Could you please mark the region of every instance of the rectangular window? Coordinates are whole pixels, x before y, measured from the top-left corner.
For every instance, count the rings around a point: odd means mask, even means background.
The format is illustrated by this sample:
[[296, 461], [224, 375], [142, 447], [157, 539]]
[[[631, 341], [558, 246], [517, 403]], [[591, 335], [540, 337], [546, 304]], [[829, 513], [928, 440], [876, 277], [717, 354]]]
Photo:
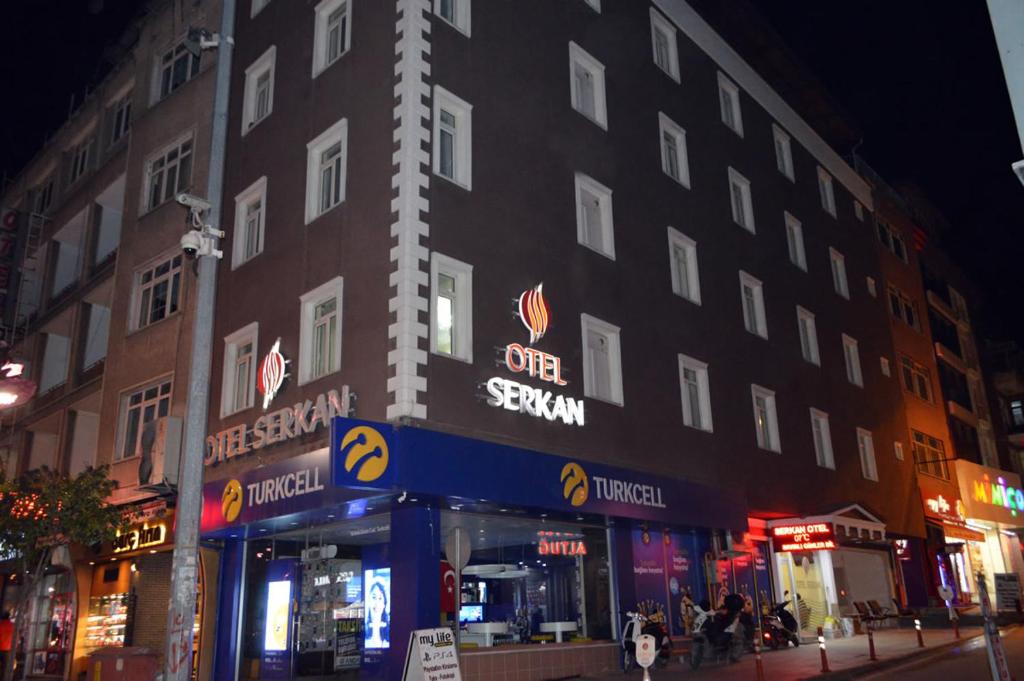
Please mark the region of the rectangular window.
[[863, 379], [860, 363], [858, 341], [843, 333], [842, 337], [845, 365], [847, 378], [849, 382], [863, 388]]
[[70, 164], [68, 168], [68, 185], [72, 184], [82, 177], [85, 173], [89, 166], [92, 153], [93, 142], [93, 138], [89, 137], [70, 150]]
[[574, 42], [569, 42], [571, 99], [572, 107], [602, 128], [607, 129], [607, 112], [605, 94], [604, 66]]
[[121, 422], [120, 439], [121, 445], [115, 452], [115, 460], [122, 460], [141, 455], [143, 435], [146, 425], [168, 415], [171, 399], [171, 379], [167, 378], [121, 396]]
[[434, 0], [434, 11], [436, 15], [465, 35], [470, 37], [470, 28], [471, 0]]
[[657, 66], [676, 82], [680, 82], [680, 77], [676, 30], [673, 24], [652, 7], [650, 11], [653, 56], [654, 62]]
[[869, 480], [878, 481], [878, 476], [877, 468], [873, 444], [873, 440], [871, 432], [857, 427], [857, 437], [859, 456], [861, 464], [863, 477]]
[[431, 298], [432, 302], [431, 325], [431, 352], [472, 363], [473, 359], [472, 336], [472, 266], [436, 252], [431, 253]]
[[349, 50], [351, 37], [350, 0], [322, 0], [315, 8], [315, 22], [313, 68], [312, 74], [314, 78], [337, 61]]
[[620, 335], [620, 328], [586, 314], [581, 314], [584, 369], [584, 395], [590, 397], [622, 406], [624, 402], [623, 398]]
[[797, 306], [798, 327], [799, 331], [802, 355], [805, 361], [820, 366], [820, 357], [816, 332], [815, 315], [810, 312], [801, 306]]
[[777, 166], [779, 172], [792, 181], [795, 181], [790, 136], [781, 129], [778, 125], [773, 123], [772, 127], [774, 144]]
[[932, 396], [930, 377], [930, 373], [927, 368], [906, 356], [901, 356], [901, 381], [905, 390], [913, 394], [926, 401], [931, 402]]
[[838, 251], [830, 247], [830, 258], [832, 277], [835, 292], [843, 298], [850, 299], [845, 262], [845, 257]]
[[743, 136], [743, 128], [740, 101], [740, 95], [738, 86], [721, 72], [718, 72], [718, 86], [721, 117], [722, 122], [741, 137]]
[[255, 406], [258, 335], [258, 323], [253, 323], [225, 337], [221, 418]]
[[347, 119], [343, 118], [322, 133], [316, 138], [307, 144], [306, 225], [344, 201], [345, 197], [347, 166]]
[[108, 114], [110, 123], [109, 138], [109, 145], [113, 145], [126, 136], [131, 126], [131, 109], [132, 103], [131, 92], [116, 101], [111, 107]]
[[911, 298], [891, 284], [888, 288], [889, 302], [890, 310], [895, 317], [904, 321], [907, 325], [916, 330], [920, 330], [916, 304]]
[[835, 465], [831, 439], [828, 414], [811, 407], [810, 413], [813, 441], [817, 464], [821, 467], [835, 469]]
[[777, 419], [775, 393], [758, 385], [752, 385], [751, 388], [757, 446], [768, 451], [781, 452]]
[[686, 187], [690, 188], [690, 180], [686, 142], [686, 134], [684, 130], [670, 119], [663, 113], [659, 113], [659, 127], [662, 168], [663, 172], [677, 182]]
[[1012, 426], [1015, 428], [1019, 428], [1024, 427], [1024, 401], [1020, 400], [1014, 400], [1010, 402], [1010, 415]]
[[341, 277], [336, 277], [316, 289], [300, 296], [301, 310], [299, 382], [304, 384], [336, 372], [340, 369], [340, 359], [342, 347], [341, 336], [341, 318], [343, 281]]
[[133, 319], [132, 329], [137, 330], [162, 320], [178, 311], [180, 304], [182, 277], [182, 255], [178, 254], [159, 261], [154, 265], [135, 272], [134, 283], [135, 289], [133, 294], [136, 312]]
[[575, 189], [577, 209], [577, 234], [579, 243], [613, 260], [615, 259], [614, 234], [612, 215], [612, 190], [606, 187], [592, 178], [581, 173], [575, 173]]
[[711, 412], [707, 364], [680, 353], [679, 358], [679, 365], [683, 420], [686, 426], [712, 432], [713, 428]]
[[801, 222], [789, 213], [785, 211], [784, 215], [789, 256], [791, 263], [806, 272], [807, 267], [803, 235]]
[[701, 304], [699, 274], [697, 257], [696, 242], [673, 228], [668, 226], [668, 234], [672, 288], [674, 293], [696, 304]]
[[145, 206], [147, 210], [151, 210], [190, 188], [192, 176], [193, 142], [191, 136], [172, 145], [147, 162], [146, 167], [146, 180], [145, 184], [147, 195]]
[[235, 197], [235, 221], [232, 257], [232, 269], [236, 268], [260, 254], [263, 249], [266, 216], [267, 178], [263, 176], [249, 187]]
[[888, 358], [884, 357], [880, 357], [880, 369], [882, 374], [887, 377], [891, 377], [891, 371], [890, 362]]
[[755, 228], [750, 183], [745, 177], [730, 167], [728, 171], [732, 217], [735, 223], [754, 234]]
[[739, 276], [741, 288], [741, 300], [745, 329], [751, 333], [767, 339], [767, 329], [762, 282], [741, 270]]
[[864, 221], [864, 217], [863, 206], [860, 202], [855, 200], [854, 203], [854, 209], [855, 217], [860, 221]]
[[38, 384], [38, 393], [43, 394], [65, 383], [67, 379], [71, 338], [55, 333], [44, 333], [45, 341]]
[[52, 175], [43, 181], [39, 186], [34, 189], [33, 193], [32, 209], [35, 214], [45, 215], [51, 206], [54, 194], [55, 178]]
[[472, 160], [471, 147], [472, 132], [471, 105], [439, 86], [435, 85], [433, 99], [433, 172], [467, 189], [471, 189], [471, 164]]
[[161, 55], [158, 65], [159, 83], [158, 100], [165, 98], [197, 75], [200, 67], [200, 57], [189, 52], [183, 41]]
[[919, 471], [943, 479], [949, 479], [949, 470], [943, 442], [936, 438], [912, 429], [912, 445], [915, 463]]
[[274, 80], [276, 61], [276, 46], [272, 46], [252, 64], [245, 71], [242, 135], [246, 134], [248, 130], [270, 115], [273, 107]]
[[819, 166], [818, 169], [818, 180], [820, 197], [822, 208], [828, 213], [836, 218], [836, 208], [833, 185], [833, 180], [830, 174]]
[[895, 440], [894, 445], [894, 454], [895, 458], [899, 461], [904, 461], [904, 454], [903, 443]]
[[866, 279], [866, 287], [870, 296], [877, 297], [877, 293], [876, 282], [873, 277], [867, 276]]

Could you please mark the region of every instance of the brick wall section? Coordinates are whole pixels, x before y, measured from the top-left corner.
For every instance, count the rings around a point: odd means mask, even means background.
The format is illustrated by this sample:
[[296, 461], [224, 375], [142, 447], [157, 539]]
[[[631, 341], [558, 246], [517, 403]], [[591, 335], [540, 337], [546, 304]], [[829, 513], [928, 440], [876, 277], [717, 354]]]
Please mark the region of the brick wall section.
[[148, 647], [162, 654], [164, 649], [167, 613], [167, 605], [170, 595], [170, 586], [172, 553], [168, 551], [155, 554], [140, 556], [136, 560], [139, 570], [133, 578], [133, 587], [137, 596], [136, 610], [133, 631], [133, 645]]

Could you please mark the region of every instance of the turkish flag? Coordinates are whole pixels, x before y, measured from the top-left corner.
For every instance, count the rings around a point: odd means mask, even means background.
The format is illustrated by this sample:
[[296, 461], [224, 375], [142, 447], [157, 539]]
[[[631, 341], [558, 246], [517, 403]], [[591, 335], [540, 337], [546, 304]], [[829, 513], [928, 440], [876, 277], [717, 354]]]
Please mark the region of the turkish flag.
[[441, 578], [440, 589], [440, 596], [441, 612], [454, 613], [456, 609], [456, 598], [457, 588], [455, 582], [455, 571], [452, 565], [446, 561], [442, 560], [440, 574]]

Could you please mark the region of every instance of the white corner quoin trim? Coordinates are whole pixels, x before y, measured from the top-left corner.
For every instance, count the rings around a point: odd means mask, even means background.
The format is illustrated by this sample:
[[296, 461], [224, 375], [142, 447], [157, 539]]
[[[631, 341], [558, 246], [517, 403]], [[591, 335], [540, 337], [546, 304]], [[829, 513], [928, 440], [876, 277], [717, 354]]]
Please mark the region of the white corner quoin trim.
[[867, 183], [804, 121], [736, 51], [684, 0], [653, 0], [654, 4], [687, 36], [703, 51], [742, 89], [765, 109], [793, 138], [797, 140], [858, 200], [870, 210], [874, 209], [871, 191]]

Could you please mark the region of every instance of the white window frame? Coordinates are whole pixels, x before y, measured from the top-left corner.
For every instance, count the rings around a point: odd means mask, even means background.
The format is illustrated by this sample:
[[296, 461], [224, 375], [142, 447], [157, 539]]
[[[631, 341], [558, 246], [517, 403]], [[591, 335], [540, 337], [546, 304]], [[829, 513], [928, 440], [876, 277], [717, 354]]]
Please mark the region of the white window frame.
[[864, 222], [864, 209], [862, 204], [859, 201], [855, 200], [853, 201], [855, 217], [860, 221]]
[[[577, 171], [575, 175], [575, 193], [578, 243], [610, 259], [615, 261], [614, 227], [612, 197], [612, 190], [589, 176]], [[599, 248], [586, 240], [585, 212], [583, 202], [583, 195], [584, 191], [597, 198], [600, 215], [603, 248]]]
[[[651, 27], [652, 57], [656, 66], [676, 82], [680, 83], [680, 72], [676, 28], [668, 19], [651, 6], [650, 11]], [[665, 38], [667, 52], [666, 57], [667, 63], [663, 65], [659, 63], [657, 37], [659, 33]]]
[[107, 147], [109, 148], [121, 141], [131, 130], [131, 121], [133, 90], [130, 86], [124, 93], [113, 100], [107, 108], [110, 126]]
[[250, 18], [257, 16], [270, 2], [270, 0], [252, 0], [251, 4], [250, 13]]
[[841, 252], [830, 246], [829, 253], [831, 270], [833, 285], [835, 292], [842, 297], [848, 300], [850, 296], [847, 274], [845, 264], [845, 257]]
[[[147, 262], [134, 271], [132, 279], [131, 312], [129, 316], [129, 331], [137, 331], [155, 325], [181, 312], [182, 308], [183, 291], [185, 282], [183, 256], [179, 248], [175, 248]], [[148, 321], [152, 311], [152, 299], [151, 295], [147, 309], [147, 321], [143, 323], [141, 306], [144, 291], [153, 289], [165, 279], [168, 283], [168, 308], [163, 317], [159, 319]], [[174, 277], [178, 276], [178, 283], [176, 309], [170, 310], [174, 289]], [[159, 276], [155, 274], [156, 269], [166, 263], [170, 264], [167, 273]], [[150, 271], [154, 273], [150, 281], [143, 283], [142, 279], [145, 274]]]
[[[165, 49], [159, 51], [154, 58], [154, 74], [152, 90], [152, 103], [156, 103], [170, 96], [198, 76], [202, 69], [202, 56], [195, 57], [184, 46], [185, 38], [183, 37]], [[188, 60], [187, 78], [176, 86], [173, 85], [173, 77], [174, 63], [183, 58]], [[168, 90], [164, 93], [163, 79], [165, 68], [164, 58], [171, 56], [169, 67], [171, 71], [171, 79]]]
[[[235, 197], [235, 221], [233, 239], [231, 268], [233, 270], [261, 254], [263, 250], [265, 239], [267, 208], [267, 177], [263, 176]], [[248, 208], [257, 198], [260, 202], [261, 207], [258, 217], [259, 222], [256, 237], [258, 241], [258, 247], [251, 256], [245, 257], [249, 245]]]
[[[164, 417], [159, 414], [161, 401], [167, 400], [167, 412], [164, 416], [169, 416], [173, 398], [173, 375], [168, 375], [121, 392], [119, 398], [117, 444], [113, 456], [114, 462], [124, 461], [136, 458], [145, 423], [140, 417], [136, 440], [131, 454], [124, 455], [127, 443], [128, 412], [135, 407], [142, 413], [147, 404], [153, 404], [157, 410], [154, 420]], [[157, 388], [157, 393], [155, 399], [146, 401], [144, 396], [145, 392], [152, 388]], [[130, 405], [131, 398], [139, 393], [143, 395], [138, 405]], [[168, 385], [166, 394], [161, 395], [160, 390], [164, 385]]]
[[843, 332], [842, 337], [844, 364], [847, 378], [850, 383], [859, 387], [863, 387], [864, 383], [862, 370], [859, 353], [859, 344], [857, 340]]
[[[149, 212], [166, 203], [178, 194], [188, 189], [192, 186], [194, 179], [195, 142], [193, 132], [189, 132], [180, 136], [174, 141], [148, 156], [144, 164], [144, 178], [141, 189], [142, 195], [140, 215]], [[160, 190], [160, 198], [155, 203], [151, 203], [152, 195], [151, 191], [155, 164], [163, 160], [163, 165], [157, 172], [161, 173]], [[167, 182], [169, 166], [166, 159], [171, 153], [177, 151], [177, 155], [173, 162], [174, 171], [174, 190], [167, 196], [168, 186]], [[188, 184], [181, 185], [182, 149], [186, 144], [190, 145], [187, 153], [188, 159]]]
[[[750, 183], [747, 178], [730, 166], [728, 170], [729, 184], [729, 202], [733, 222], [747, 230], [752, 234], [756, 233]], [[740, 195], [740, 204], [743, 214], [738, 216], [733, 188], [738, 188]]]
[[68, 177], [68, 186], [72, 185], [80, 179], [86, 174], [90, 167], [93, 154], [93, 146], [96, 139], [91, 133], [69, 149], [70, 163]]
[[[242, 125], [241, 133], [244, 137], [251, 129], [270, 116], [273, 110], [276, 64], [276, 46], [272, 45], [245, 70]], [[257, 109], [259, 93], [258, 86], [259, 77], [267, 73], [269, 77], [267, 88], [267, 110], [261, 117], [257, 118]]]
[[787, 211], [784, 211], [784, 218], [787, 242], [787, 246], [790, 262], [799, 269], [805, 272], [807, 271], [807, 264], [805, 247], [801, 222]]
[[740, 95], [740, 90], [737, 84], [722, 72], [720, 70], [717, 75], [720, 110], [720, 116], [722, 123], [742, 138], [744, 136]]
[[[339, 62], [344, 55], [348, 53], [351, 47], [353, 4], [354, 0], [322, 0], [314, 9], [314, 47], [312, 63], [312, 77], [315, 78], [335, 63]], [[338, 54], [333, 60], [328, 61], [328, 19], [341, 5], [346, 5], [345, 18], [345, 32], [342, 38], [342, 44]]]
[[[678, 357], [679, 374], [683, 423], [689, 427], [713, 433], [713, 423], [710, 399], [708, 365], [704, 362], [680, 353]], [[697, 409], [700, 422], [695, 424], [692, 417], [691, 400], [684, 373], [688, 369], [695, 373], [698, 402]]]
[[[298, 385], [304, 385], [331, 375], [340, 371], [342, 358], [343, 310], [343, 277], [339, 276], [300, 296], [300, 348]], [[316, 306], [332, 297], [336, 300], [337, 332], [333, 348], [337, 365], [323, 374], [314, 376], [313, 371], [314, 315]]]
[[803, 359], [809, 363], [820, 366], [821, 362], [816, 330], [815, 315], [805, 308], [798, 305], [796, 308], [798, 323], [798, 330], [800, 341], [801, 352]]
[[899, 461], [903, 461], [905, 456], [904, 453], [903, 443], [899, 441], [894, 441], [894, 454], [895, 458]]
[[[473, 266], [435, 251], [431, 253], [431, 274], [430, 349], [433, 354], [473, 364], [473, 322], [472, 317], [473, 303], [472, 299], [473, 291], [472, 277], [473, 273]], [[452, 278], [455, 284], [454, 299], [454, 322], [452, 330], [452, 353], [442, 352], [438, 347], [438, 308], [436, 303], [439, 295], [439, 277], [442, 273]]]
[[[433, 123], [432, 166], [434, 174], [443, 179], [469, 190], [472, 190], [472, 105], [436, 84], [433, 91]], [[453, 151], [452, 163], [454, 175], [450, 177], [442, 173], [441, 162], [441, 135], [442, 131], [441, 114], [442, 109], [451, 114], [455, 121], [455, 128], [452, 135]]]
[[880, 360], [880, 370], [883, 375], [887, 377], [891, 377], [891, 364], [889, 359], [883, 356], [879, 358]]
[[[616, 326], [585, 313], [581, 313], [581, 330], [583, 355], [584, 391], [585, 396], [619, 406], [624, 405], [621, 353], [620, 328]], [[595, 377], [590, 362], [588, 347], [588, 333], [591, 331], [604, 336], [608, 342], [609, 374], [609, 383], [610, 395], [596, 395]]]
[[865, 479], [875, 481], [879, 480], [878, 475], [877, 462], [873, 446], [873, 436], [871, 431], [857, 427], [856, 432], [859, 459], [861, 464], [862, 474]]
[[469, 38], [471, 34], [471, 0], [450, 0], [454, 6], [453, 18], [450, 20], [442, 14], [441, 7], [442, 0], [434, 0], [433, 5], [434, 14], [445, 23], [451, 26]]
[[[322, 215], [327, 213], [345, 203], [346, 191], [348, 151], [347, 138], [347, 119], [343, 117], [307, 144], [307, 166], [305, 223], [307, 225]], [[340, 195], [339, 200], [321, 212], [321, 155], [335, 144], [340, 142], [341, 146], [340, 183]]]
[[[668, 231], [668, 236], [672, 290], [677, 296], [701, 306], [700, 281], [696, 241], [669, 226]], [[682, 284], [682, 275], [676, 255], [677, 250], [683, 251], [686, 262], [686, 290], [684, 291]]]
[[[779, 434], [775, 392], [756, 384], [751, 384], [752, 405], [757, 446], [763, 450], [781, 453], [781, 445]], [[759, 425], [759, 411], [757, 403], [758, 398], [763, 399], [765, 404], [766, 418], [767, 422], [763, 431]]]
[[775, 151], [777, 170], [791, 181], [795, 183], [795, 177], [793, 163], [791, 137], [777, 123], [772, 123], [773, 141]]
[[[224, 338], [224, 356], [222, 376], [222, 393], [220, 417], [224, 418], [255, 406], [256, 379], [259, 362], [258, 335], [259, 326], [257, 322], [253, 322], [230, 334]], [[252, 343], [251, 360], [248, 367], [247, 400], [241, 405], [237, 405], [236, 382], [236, 373], [239, 356], [239, 350], [244, 344]]]
[[[604, 66], [575, 42], [569, 41], [569, 48], [570, 100], [573, 109], [603, 129], [608, 129]], [[584, 111], [580, 104], [576, 86], [576, 68], [577, 64], [591, 75], [593, 85], [594, 107], [594, 116], [590, 115]]]
[[[690, 188], [690, 173], [688, 163], [688, 155], [686, 143], [686, 131], [662, 112], [659, 112], [659, 146], [663, 173], [686, 188]], [[673, 177], [669, 171], [670, 165], [670, 157], [665, 147], [665, 136], [671, 137], [675, 148], [676, 155], [675, 159], [678, 177]]]
[[866, 276], [866, 287], [870, 296], [877, 298], [877, 289], [876, 280], [870, 276]]
[[[813, 407], [809, 409], [811, 422], [811, 427], [812, 441], [817, 463], [819, 467], [835, 470], [836, 468], [832, 444], [828, 414]], [[817, 426], [821, 434], [821, 448], [815, 434], [815, 427]]]
[[817, 169], [819, 193], [823, 210], [833, 217], [837, 216], [836, 206], [834, 192], [834, 185], [832, 176], [822, 167], [818, 165]]
[[[766, 314], [764, 301], [763, 284], [760, 280], [746, 272], [741, 270], [739, 276], [741, 299], [741, 311], [744, 323], [744, 328], [750, 333], [765, 339], [768, 337]], [[754, 315], [755, 328], [751, 330], [747, 316], [745, 287], [751, 287], [753, 295]]]

